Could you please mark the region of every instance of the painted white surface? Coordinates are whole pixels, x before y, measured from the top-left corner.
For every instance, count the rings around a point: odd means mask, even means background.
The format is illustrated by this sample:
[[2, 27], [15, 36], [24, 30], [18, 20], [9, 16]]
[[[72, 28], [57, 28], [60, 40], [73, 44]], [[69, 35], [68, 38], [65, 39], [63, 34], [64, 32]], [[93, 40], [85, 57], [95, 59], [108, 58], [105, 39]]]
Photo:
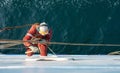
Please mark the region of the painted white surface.
[[[120, 56], [118, 55], [114, 56], [102, 55], [58, 55], [59, 58], [74, 58], [74, 60], [58, 61], [25, 61], [26, 58], [28, 58], [24, 55], [0, 55], [0, 73], [14, 73], [12, 72], [17, 73], [120, 73]], [[35, 58], [39, 56], [38, 55], [35, 55], [31, 58]]]

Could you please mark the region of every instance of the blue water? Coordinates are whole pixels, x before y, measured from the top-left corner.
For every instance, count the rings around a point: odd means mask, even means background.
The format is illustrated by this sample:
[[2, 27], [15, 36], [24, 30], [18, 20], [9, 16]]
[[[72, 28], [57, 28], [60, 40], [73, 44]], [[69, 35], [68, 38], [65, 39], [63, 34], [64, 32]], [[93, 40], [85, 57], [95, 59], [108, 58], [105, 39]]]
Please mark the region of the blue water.
[[[28, 24], [32, 24], [38, 22], [43, 22], [43, 21], [47, 22], [52, 29], [53, 31], [53, 36], [51, 41], [54, 42], [60, 42], [79, 43], [91, 43], [100, 44], [98, 43], [107, 44], [119, 44], [120, 42], [120, 33], [119, 29], [120, 23], [119, 18], [120, 20], [120, 1], [118, 0], [70, 0], [1, 0], [0, 3], [0, 27], [1, 29], [6, 27], [21, 26]], [[55, 53], [60, 54], [108, 54], [109, 52], [116, 51], [120, 50], [119, 47], [102, 47], [96, 46], [98, 47], [92, 46], [74, 46], [56, 45], [50, 45], [50, 46]], [[23, 38], [30, 26], [27, 26], [22, 28], [16, 29], [7, 30], [0, 32], [0, 39], [9, 39], [20, 40]], [[24, 53], [23, 45], [20, 45], [18, 50], [0, 50], [3, 53], [20, 53], [18, 54]]]

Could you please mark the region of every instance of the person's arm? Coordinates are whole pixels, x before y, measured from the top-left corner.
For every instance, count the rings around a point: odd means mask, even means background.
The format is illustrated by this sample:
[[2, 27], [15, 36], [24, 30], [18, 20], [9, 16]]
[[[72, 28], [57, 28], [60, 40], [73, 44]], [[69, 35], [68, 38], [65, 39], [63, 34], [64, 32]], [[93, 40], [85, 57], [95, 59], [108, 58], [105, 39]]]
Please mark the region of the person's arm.
[[49, 42], [51, 40], [52, 36], [52, 30], [50, 29], [49, 33], [46, 38], [47, 42]]
[[28, 47], [33, 44], [32, 43], [27, 41], [30, 40], [33, 38], [36, 31], [36, 27], [37, 26], [33, 25], [32, 26], [23, 39], [23, 41], [26, 41], [22, 43], [27, 47]]

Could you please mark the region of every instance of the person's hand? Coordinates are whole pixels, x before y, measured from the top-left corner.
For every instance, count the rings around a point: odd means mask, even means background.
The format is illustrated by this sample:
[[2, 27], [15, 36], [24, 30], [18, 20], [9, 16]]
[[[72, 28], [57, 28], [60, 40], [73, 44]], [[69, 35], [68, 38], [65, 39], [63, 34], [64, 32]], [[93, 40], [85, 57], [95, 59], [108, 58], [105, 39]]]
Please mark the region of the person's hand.
[[34, 53], [39, 51], [40, 50], [36, 47], [34, 46], [30, 46], [27, 48], [30, 48], [33, 53], [34, 51]]
[[33, 44], [38, 44], [41, 39], [42, 38], [33, 38], [31, 39], [32, 43]]

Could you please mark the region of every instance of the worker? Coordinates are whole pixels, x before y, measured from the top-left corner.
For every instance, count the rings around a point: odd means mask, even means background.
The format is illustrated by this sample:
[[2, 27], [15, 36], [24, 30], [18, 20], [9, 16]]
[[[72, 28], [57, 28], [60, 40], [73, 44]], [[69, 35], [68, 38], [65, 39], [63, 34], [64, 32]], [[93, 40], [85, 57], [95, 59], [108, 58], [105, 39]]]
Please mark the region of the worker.
[[[23, 39], [23, 43], [26, 48], [26, 52], [25, 52], [28, 57], [29, 55], [29, 57], [33, 55], [35, 53], [39, 52], [40, 54], [40, 56], [47, 56], [47, 49], [48, 43], [46, 42], [49, 42], [51, 38], [52, 34], [52, 30], [48, 28], [48, 24], [44, 22], [40, 23], [36, 23], [32, 25], [30, 29], [29, 29], [27, 33], [24, 37]], [[33, 42], [33, 41], [37, 41], [38, 42]]]

